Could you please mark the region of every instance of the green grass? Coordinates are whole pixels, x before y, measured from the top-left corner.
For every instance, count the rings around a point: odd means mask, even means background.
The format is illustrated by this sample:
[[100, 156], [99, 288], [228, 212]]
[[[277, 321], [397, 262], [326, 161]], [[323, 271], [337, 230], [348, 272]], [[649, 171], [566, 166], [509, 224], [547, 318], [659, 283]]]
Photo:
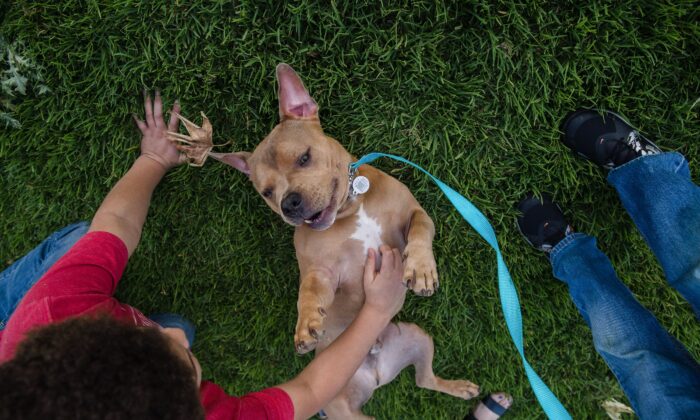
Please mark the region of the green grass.
[[[256, 2], [23, 1], [1, 8], [1, 31], [8, 41], [23, 41], [29, 55], [40, 65], [51, 94], [25, 97], [12, 112], [23, 128], [0, 130], [0, 259], [2, 266], [21, 256], [52, 231], [75, 220], [89, 219], [103, 198], [137, 155], [139, 137], [129, 115], [142, 112], [140, 90], [160, 88], [168, 101], [180, 98], [185, 115], [194, 117], [202, 109], [214, 123], [216, 142], [233, 141], [233, 148], [251, 150], [277, 122], [274, 67], [281, 60], [296, 68], [319, 104], [324, 128], [356, 155], [372, 151], [394, 152], [420, 163], [471, 199], [492, 220], [522, 301], [528, 359], [576, 418], [605, 418], [599, 403], [612, 397], [626, 401], [614, 377], [592, 347], [590, 334], [562, 284], [553, 279], [547, 260], [524, 244], [515, 228], [513, 204], [528, 190], [549, 191], [563, 204], [578, 230], [595, 234], [626, 285], [695, 356], [700, 357], [700, 327], [684, 300], [666, 285], [659, 267], [599, 169], [570, 155], [559, 142], [558, 123], [566, 112], [580, 106], [605, 107], [620, 111], [663, 147], [685, 153], [695, 171], [700, 153], [699, 89], [700, 13], [693, 1], [555, 2], [522, 1], [514, 3], [402, 1], [395, 5], [301, 1], [288, 6], [272, 0]], [[298, 276], [291, 239], [293, 230], [272, 213], [240, 174], [215, 162], [203, 168], [180, 167], [169, 174], [156, 192], [139, 250], [132, 258], [117, 296], [144, 311], [177, 311], [191, 318], [198, 326], [197, 353], [208, 377], [237, 395], [284, 381], [303, 368], [312, 356], [296, 357], [292, 345]], [[443, 287], [433, 298], [409, 297], [399, 319], [415, 321], [434, 336], [437, 350], [434, 367], [441, 376], [469, 378], [487, 390], [507, 390], [515, 396], [514, 418], [542, 418], [500, 313], [493, 252], [462, 220], [426, 178], [401, 165], [382, 160], [378, 165], [407, 184], [437, 223], [436, 254]], [[411, 368], [376, 393], [364, 411], [385, 419], [460, 418], [474, 404], [415, 388]]]

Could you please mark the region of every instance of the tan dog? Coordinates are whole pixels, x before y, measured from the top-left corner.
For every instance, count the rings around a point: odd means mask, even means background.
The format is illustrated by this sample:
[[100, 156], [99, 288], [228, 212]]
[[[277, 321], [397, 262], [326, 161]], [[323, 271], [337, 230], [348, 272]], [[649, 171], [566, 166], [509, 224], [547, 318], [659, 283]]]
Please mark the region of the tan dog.
[[[406, 187], [394, 178], [368, 165], [359, 168], [359, 175], [365, 176], [370, 182], [370, 189], [363, 195], [353, 195], [349, 180], [349, 164], [355, 160], [336, 140], [325, 135], [320, 124], [317, 106], [292, 68], [284, 63], [277, 66], [280, 122], [252, 153], [210, 154], [245, 173], [270, 207], [288, 223], [296, 227], [294, 241], [301, 277], [298, 301], [298, 318], [294, 340], [297, 352], [304, 353], [315, 348], [317, 353], [322, 352], [351, 323], [363, 304], [363, 268], [369, 248], [385, 244], [403, 251], [407, 286], [419, 295], [430, 297], [438, 287], [438, 278], [432, 248], [434, 223]], [[332, 419], [365, 418], [360, 409], [377, 388], [391, 381], [406, 366], [415, 365], [417, 385], [465, 399], [477, 396], [479, 387], [468, 381], [443, 379], [435, 376], [432, 369], [433, 339], [419, 327], [411, 323], [391, 323], [382, 334], [377, 343], [346, 387], [324, 410]]]

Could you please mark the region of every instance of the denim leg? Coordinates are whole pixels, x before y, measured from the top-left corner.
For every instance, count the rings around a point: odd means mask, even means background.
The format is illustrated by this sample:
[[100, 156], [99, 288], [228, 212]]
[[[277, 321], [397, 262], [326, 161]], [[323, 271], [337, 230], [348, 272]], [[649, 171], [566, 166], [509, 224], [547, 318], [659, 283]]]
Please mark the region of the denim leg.
[[0, 273], [0, 330], [4, 329], [7, 322], [22, 298], [26, 293], [43, 275], [51, 266], [71, 248], [73, 244], [85, 234], [89, 227], [89, 222], [77, 222], [53, 233], [38, 246]]
[[672, 152], [638, 158], [610, 172], [608, 182], [617, 189], [622, 203], [659, 261], [670, 285], [680, 292], [692, 307], [697, 317], [700, 318], [700, 188], [691, 181], [688, 163], [681, 154]]
[[694, 361], [685, 348], [662, 327], [653, 315], [642, 306], [619, 280], [608, 258], [597, 248], [595, 238], [578, 232], [566, 237], [555, 247], [550, 255], [554, 276], [567, 284], [573, 301], [591, 330], [595, 347], [615, 375], [637, 414], [643, 419], [675, 419], [696, 418], [700, 410], [700, 365]]

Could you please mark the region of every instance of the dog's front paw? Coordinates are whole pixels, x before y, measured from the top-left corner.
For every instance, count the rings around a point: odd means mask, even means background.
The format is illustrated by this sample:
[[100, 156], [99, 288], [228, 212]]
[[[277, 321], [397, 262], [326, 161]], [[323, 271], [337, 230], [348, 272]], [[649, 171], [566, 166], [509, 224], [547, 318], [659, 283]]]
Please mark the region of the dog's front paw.
[[296, 351], [300, 354], [304, 354], [316, 348], [319, 339], [323, 336], [324, 332], [323, 327], [323, 320], [325, 316], [325, 311], [320, 307], [313, 310], [303, 311], [298, 318], [294, 339]]
[[404, 250], [404, 281], [408, 287], [412, 289], [415, 294], [422, 296], [430, 296], [436, 291], [439, 286], [436, 265], [432, 249], [423, 245], [409, 243]]

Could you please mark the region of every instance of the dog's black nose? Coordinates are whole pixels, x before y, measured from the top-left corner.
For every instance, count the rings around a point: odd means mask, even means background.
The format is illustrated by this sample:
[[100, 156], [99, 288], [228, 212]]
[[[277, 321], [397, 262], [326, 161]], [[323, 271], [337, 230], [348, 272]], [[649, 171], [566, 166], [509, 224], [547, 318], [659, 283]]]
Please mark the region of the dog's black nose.
[[295, 192], [291, 192], [282, 200], [281, 207], [282, 211], [285, 216], [291, 218], [295, 218], [300, 217], [303, 213], [302, 198], [301, 194]]

